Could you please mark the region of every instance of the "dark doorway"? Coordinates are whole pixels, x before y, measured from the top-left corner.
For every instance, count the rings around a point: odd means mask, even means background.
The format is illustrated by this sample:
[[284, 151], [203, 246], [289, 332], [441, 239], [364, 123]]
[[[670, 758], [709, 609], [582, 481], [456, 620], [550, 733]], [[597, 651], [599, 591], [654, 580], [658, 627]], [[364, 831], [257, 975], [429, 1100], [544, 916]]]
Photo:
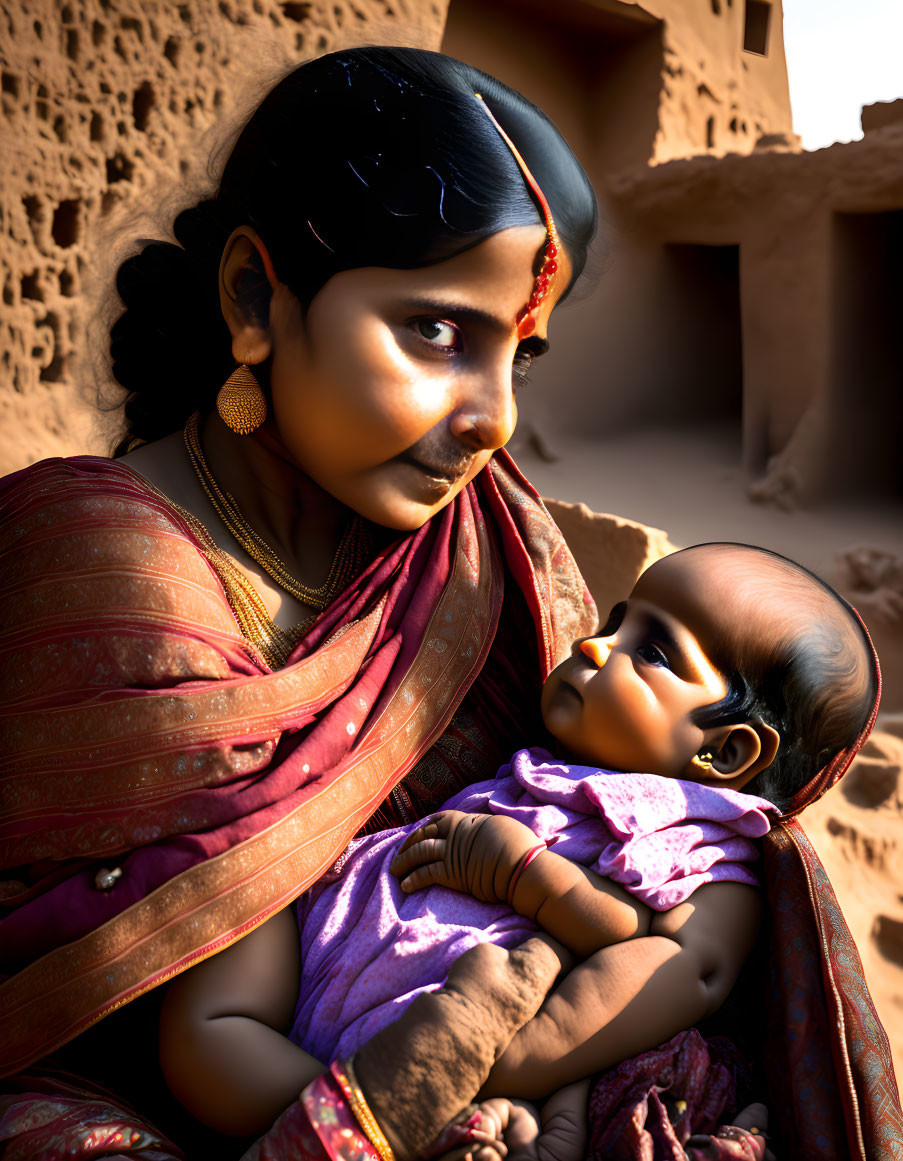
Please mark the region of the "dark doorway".
[[662, 305], [661, 318], [654, 321], [665, 344], [670, 388], [665, 406], [670, 420], [698, 424], [728, 424], [736, 430], [738, 448], [741, 436], [743, 383], [738, 245], [669, 244], [665, 248], [666, 270], [666, 300]]
[[849, 495], [903, 495], [903, 328], [900, 311], [903, 304], [903, 210], [882, 213], [836, 214], [834, 223], [832, 356], [829, 408], [831, 462], [827, 470], [834, 491]]

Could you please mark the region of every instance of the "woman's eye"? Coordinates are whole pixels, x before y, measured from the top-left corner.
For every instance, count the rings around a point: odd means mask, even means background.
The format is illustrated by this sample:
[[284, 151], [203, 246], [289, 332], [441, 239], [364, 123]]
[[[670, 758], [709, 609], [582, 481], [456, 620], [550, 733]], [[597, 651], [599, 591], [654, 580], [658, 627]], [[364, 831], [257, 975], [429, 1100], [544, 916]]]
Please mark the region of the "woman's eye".
[[457, 349], [460, 345], [460, 338], [458, 330], [450, 323], [434, 319], [422, 319], [416, 321], [415, 327], [419, 335], [433, 345], [448, 350]]
[[666, 655], [658, 646], [651, 642], [645, 642], [637, 646], [636, 653], [640, 659], [649, 664], [660, 667], [670, 668], [670, 663]]

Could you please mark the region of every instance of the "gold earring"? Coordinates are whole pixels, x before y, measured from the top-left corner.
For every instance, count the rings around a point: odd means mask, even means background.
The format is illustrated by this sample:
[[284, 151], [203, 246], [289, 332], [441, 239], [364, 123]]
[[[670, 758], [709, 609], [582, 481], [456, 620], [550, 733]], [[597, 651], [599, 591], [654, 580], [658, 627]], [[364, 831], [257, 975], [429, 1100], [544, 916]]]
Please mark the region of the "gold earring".
[[216, 405], [219, 415], [231, 430], [237, 434], [247, 435], [258, 429], [267, 417], [267, 408], [266, 399], [257, 379], [247, 364], [240, 364], [222, 386], [217, 396]]
[[714, 755], [709, 751], [704, 751], [694, 756], [690, 762], [693, 767], [701, 772], [708, 773], [711, 769], [712, 763], [714, 760]]

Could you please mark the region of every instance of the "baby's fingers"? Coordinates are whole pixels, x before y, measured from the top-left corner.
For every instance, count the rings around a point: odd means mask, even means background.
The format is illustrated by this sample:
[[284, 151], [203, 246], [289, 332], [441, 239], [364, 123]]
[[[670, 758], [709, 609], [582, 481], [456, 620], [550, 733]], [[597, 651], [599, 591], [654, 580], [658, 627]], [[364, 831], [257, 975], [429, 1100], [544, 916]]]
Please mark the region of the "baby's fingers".
[[427, 820], [409, 834], [399, 848], [399, 854], [405, 851], [413, 845], [427, 838], [435, 838], [440, 837], [440, 829], [438, 823], [432, 818]]
[[429, 886], [438, 885], [449, 887], [454, 887], [454, 883], [449, 880], [445, 864], [441, 862], [432, 862], [417, 867], [400, 880], [400, 888], [407, 895]]
[[446, 855], [447, 847], [447, 839], [431, 837], [424, 838], [401, 850], [395, 855], [390, 866], [391, 872], [400, 878], [415, 870], [428, 864], [438, 863], [440, 866]]
[[447, 838], [453, 823], [459, 818], [463, 817], [462, 812], [450, 810], [438, 812], [422, 822], [418, 827], [407, 836], [399, 849], [399, 853], [403, 852], [413, 845], [427, 838]]

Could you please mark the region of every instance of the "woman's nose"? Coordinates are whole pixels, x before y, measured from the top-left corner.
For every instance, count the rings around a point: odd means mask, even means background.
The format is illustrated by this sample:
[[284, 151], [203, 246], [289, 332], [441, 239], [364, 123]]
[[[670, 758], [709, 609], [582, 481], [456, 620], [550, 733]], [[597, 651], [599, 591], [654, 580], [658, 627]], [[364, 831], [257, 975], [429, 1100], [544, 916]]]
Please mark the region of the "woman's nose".
[[476, 450], [495, 450], [505, 445], [513, 433], [516, 424], [517, 414], [509, 367], [506, 373], [478, 383], [455, 411], [451, 419], [451, 431], [454, 436]]
[[594, 637], [581, 642], [579, 649], [597, 668], [602, 668], [608, 660], [612, 649], [612, 638]]

